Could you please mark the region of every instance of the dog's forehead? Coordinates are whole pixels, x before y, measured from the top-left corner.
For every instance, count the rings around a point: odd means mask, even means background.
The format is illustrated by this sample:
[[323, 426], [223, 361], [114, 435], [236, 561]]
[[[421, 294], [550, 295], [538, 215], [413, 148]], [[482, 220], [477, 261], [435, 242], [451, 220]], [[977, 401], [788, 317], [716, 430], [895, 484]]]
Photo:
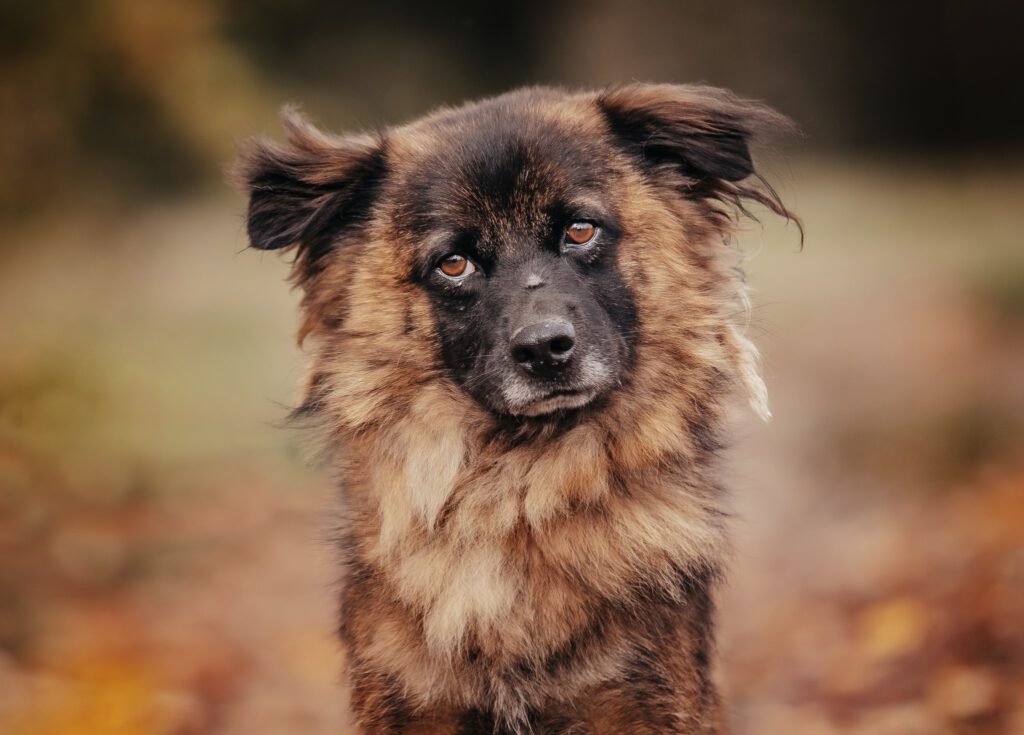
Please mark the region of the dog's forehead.
[[403, 173], [397, 194], [402, 228], [423, 235], [440, 230], [477, 237], [484, 242], [501, 239], [500, 234], [530, 238], [550, 229], [551, 219], [573, 203], [601, 198], [609, 184], [610, 172], [607, 144], [599, 129], [578, 110], [545, 103], [524, 104], [513, 101], [451, 112], [404, 131], [397, 131]]

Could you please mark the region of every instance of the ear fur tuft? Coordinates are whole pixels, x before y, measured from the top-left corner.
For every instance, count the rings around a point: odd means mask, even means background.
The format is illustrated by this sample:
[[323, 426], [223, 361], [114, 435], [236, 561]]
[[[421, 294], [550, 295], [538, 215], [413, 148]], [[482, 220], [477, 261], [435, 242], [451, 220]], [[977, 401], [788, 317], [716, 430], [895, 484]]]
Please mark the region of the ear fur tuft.
[[802, 223], [783, 203], [775, 191], [757, 172], [751, 152], [751, 144], [767, 132], [795, 132], [795, 127], [786, 117], [759, 103], [743, 100], [725, 90], [701, 85], [635, 84], [606, 90], [598, 95], [597, 103], [608, 121], [610, 131], [626, 151], [636, 156], [653, 177], [666, 179], [692, 197], [716, 201], [724, 207], [716, 212], [724, 218], [748, 214], [747, 202], [756, 202], [797, 225], [803, 239]]
[[240, 188], [249, 195], [247, 230], [252, 247], [267, 250], [297, 247], [304, 263], [315, 264], [327, 252], [341, 230], [365, 219], [372, 205], [377, 186], [386, 172], [386, 140], [367, 136], [333, 137], [321, 132], [292, 106], [282, 109], [282, 118], [287, 137], [283, 144], [260, 138], [252, 141], [243, 149], [234, 170], [234, 177]]

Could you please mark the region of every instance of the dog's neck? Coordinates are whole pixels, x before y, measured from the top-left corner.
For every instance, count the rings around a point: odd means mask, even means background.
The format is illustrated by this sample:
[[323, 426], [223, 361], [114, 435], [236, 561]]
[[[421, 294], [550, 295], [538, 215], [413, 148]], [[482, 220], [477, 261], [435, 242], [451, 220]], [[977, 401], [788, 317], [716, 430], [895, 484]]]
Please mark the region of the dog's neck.
[[614, 403], [577, 425], [549, 436], [514, 442], [495, 441], [493, 422], [471, 403], [459, 399], [449, 386], [439, 384], [422, 388], [403, 416], [392, 424], [344, 434], [337, 464], [352, 522], [349, 534], [353, 550], [389, 577], [400, 599], [423, 615], [426, 635], [436, 649], [453, 651], [463, 644], [466, 634], [504, 626], [503, 646], [515, 637], [508, 629], [511, 611], [522, 605], [520, 579], [527, 572], [548, 576], [559, 600], [575, 595], [585, 605], [597, 599], [628, 599], [655, 588], [672, 597], [687, 579], [715, 574], [725, 551], [724, 516], [717, 488], [710, 479], [715, 447], [713, 427], [679, 426], [679, 408], [668, 398], [624, 406]]

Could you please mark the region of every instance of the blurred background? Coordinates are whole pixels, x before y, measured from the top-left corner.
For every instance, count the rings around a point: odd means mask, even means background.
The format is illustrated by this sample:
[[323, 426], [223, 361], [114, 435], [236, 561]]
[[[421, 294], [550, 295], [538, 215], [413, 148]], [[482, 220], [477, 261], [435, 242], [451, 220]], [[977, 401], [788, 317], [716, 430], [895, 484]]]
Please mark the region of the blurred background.
[[241, 200], [222, 175], [240, 140], [254, 134], [279, 135], [276, 108], [293, 100], [330, 130], [369, 128], [406, 120], [434, 107], [532, 82], [587, 86], [635, 80], [706, 81], [769, 102], [799, 122], [804, 139], [779, 142], [763, 159], [786, 202], [806, 220], [807, 242], [767, 216], [741, 236], [756, 296], [751, 329], [764, 352], [776, 419], [764, 426], [738, 411], [730, 470], [737, 542], [731, 579], [721, 601], [720, 674], [738, 735], [1024, 734], [1024, 113], [1021, 3], [907, 2], [532, 0], [489, 8], [460, 0], [430, 3], [237, 0], [3, 0], [0, 8], [0, 724], [9, 735], [349, 734], [334, 638], [334, 570], [328, 542], [332, 492], [323, 470], [303, 457], [301, 436], [281, 427], [302, 362], [293, 344], [296, 300], [279, 257], [245, 250]]

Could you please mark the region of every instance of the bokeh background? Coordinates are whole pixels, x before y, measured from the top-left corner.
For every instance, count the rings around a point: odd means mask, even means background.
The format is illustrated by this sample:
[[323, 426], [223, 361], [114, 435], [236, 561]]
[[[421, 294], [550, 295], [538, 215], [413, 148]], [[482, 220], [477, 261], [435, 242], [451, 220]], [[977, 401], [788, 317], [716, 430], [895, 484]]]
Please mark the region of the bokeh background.
[[777, 143], [764, 159], [785, 200], [806, 220], [807, 241], [767, 217], [741, 237], [756, 295], [751, 328], [764, 351], [776, 419], [764, 426], [738, 411], [731, 465], [737, 548], [721, 607], [721, 675], [739, 735], [1024, 734], [1024, 113], [1021, 3], [907, 2], [532, 0], [487, 7], [461, 0], [430, 3], [237, 0], [4, 0], [0, 10], [0, 732], [16, 735], [350, 734], [333, 629], [334, 576], [329, 537], [332, 488], [295, 433], [281, 426], [302, 362], [293, 345], [296, 296], [285, 286], [286, 262], [245, 249], [241, 198], [223, 183], [238, 141], [256, 133], [278, 134], [277, 106], [294, 100], [331, 130], [370, 128], [411, 118], [434, 107], [529, 82], [585, 86], [635, 80], [708, 81], [769, 102], [798, 120], [805, 137]]

